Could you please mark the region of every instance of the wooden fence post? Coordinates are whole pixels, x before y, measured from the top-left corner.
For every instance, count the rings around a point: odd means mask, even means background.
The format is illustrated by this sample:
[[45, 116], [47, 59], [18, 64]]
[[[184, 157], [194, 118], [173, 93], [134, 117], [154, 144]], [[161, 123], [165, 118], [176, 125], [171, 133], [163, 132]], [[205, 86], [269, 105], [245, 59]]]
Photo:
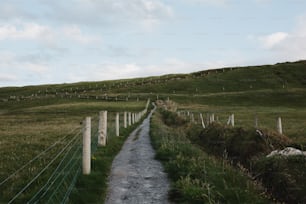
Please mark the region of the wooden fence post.
[[282, 122], [281, 117], [278, 117], [277, 120], [277, 131], [279, 134], [283, 134], [282, 126]]
[[98, 145], [100, 146], [104, 146], [106, 145], [107, 133], [107, 111], [102, 111], [99, 113], [99, 117], [98, 132], [99, 136], [98, 137]]
[[231, 124], [233, 128], [235, 125], [234, 114], [232, 114], [231, 117]]
[[201, 123], [204, 130], [206, 128], [205, 125], [203, 118], [203, 116], [201, 112], [200, 115]]
[[229, 117], [227, 124], [227, 125], [231, 125], [233, 128], [235, 124], [234, 121], [234, 114], [231, 114]]
[[254, 123], [256, 129], [258, 126], [258, 117], [256, 113], [255, 118], [255, 125]]
[[193, 113], [190, 113], [190, 122], [194, 123], [194, 117]]
[[209, 118], [209, 122], [210, 121], [209, 123], [212, 123], [216, 120], [214, 118], [214, 113], [212, 113]]
[[91, 118], [87, 116], [84, 122], [83, 133], [83, 147], [82, 164], [82, 169], [83, 175], [89, 175], [91, 170]]
[[127, 112], [124, 112], [124, 128], [127, 128]]
[[131, 112], [128, 112], [128, 125], [131, 126]]
[[120, 126], [119, 119], [119, 114], [117, 111], [116, 116], [116, 136], [119, 136], [119, 124]]
[[132, 124], [132, 113], [130, 111], [128, 114], [129, 126], [133, 125]]

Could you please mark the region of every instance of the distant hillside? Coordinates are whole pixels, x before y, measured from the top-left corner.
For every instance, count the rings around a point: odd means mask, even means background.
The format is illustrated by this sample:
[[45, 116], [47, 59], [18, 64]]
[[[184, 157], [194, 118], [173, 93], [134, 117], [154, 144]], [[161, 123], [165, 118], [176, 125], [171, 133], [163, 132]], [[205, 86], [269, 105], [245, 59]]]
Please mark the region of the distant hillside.
[[129, 79], [95, 82], [84, 82], [69, 84], [46, 85], [36, 86], [30, 86], [18, 88], [14, 87], [0, 88], [0, 100], [5, 101], [37, 96], [71, 98], [71, 97], [89, 95], [102, 96], [116, 94], [140, 93], [163, 94], [199, 94], [247, 91], [264, 90], [280, 90], [298, 88], [306, 88], [306, 61], [297, 61], [299, 62], [278, 63], [280, 64], [246, 67], [242, 67], [224, 68], [197, 72], [189, 74], [174, 74], [155, 77]]

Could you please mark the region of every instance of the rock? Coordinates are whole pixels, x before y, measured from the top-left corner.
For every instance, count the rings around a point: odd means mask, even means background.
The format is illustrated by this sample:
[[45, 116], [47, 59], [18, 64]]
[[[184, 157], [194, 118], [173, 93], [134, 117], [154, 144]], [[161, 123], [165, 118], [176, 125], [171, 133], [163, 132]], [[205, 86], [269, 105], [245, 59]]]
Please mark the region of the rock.
[[285, 149], [281, 150], [275, 150], [271, 152], [271, 153], [266, 156], [267, 157], [271, 157], [276, 155], [285, 156], [291, 156], [302, 155], [306, 156], [306, 152], [304, 152], [298, 149], [291, 147], [286, 147]]

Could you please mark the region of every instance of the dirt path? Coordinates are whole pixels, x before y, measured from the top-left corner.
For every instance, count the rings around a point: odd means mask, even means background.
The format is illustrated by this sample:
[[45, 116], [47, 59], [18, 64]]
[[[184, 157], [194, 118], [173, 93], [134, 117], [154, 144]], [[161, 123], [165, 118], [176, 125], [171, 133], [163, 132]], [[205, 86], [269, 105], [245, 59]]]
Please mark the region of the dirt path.
[[154, 159], [155, 153], [151, 145], [149, 136], [150, 120], [152, 112], [136, 130], [131, 133], [120, 152], [113, 161], [109, 184], [108, 194], [105, 204], [123, 204], [121, 203], [130, 204], [163, 203], [168, 203], [167, 196], [169, 188], [169, 183], [166, 175], [160, 162]]

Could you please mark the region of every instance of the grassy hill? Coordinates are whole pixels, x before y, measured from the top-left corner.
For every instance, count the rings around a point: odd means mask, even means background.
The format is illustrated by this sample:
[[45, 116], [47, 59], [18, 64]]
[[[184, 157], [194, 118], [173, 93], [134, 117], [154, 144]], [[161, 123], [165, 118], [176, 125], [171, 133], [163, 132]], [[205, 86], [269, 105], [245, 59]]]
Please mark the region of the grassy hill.
[[[152, 100], [169, 98], [180, 104], [179, 109], [190, 109], [195, 111], [214, 112], [224, 113], [224, 117], [231, 112], [253, 115], [263, 113], [263, 117], [289, 116], [289, 120], [304, 120], [306, 101], [306, 61], [280, 63], [273, 65], [269, 65], [246, 67], [221, 68], [221, 69], [203, 71], [187, 74], [174, 74], [162, 76], [119, 80], [95, 82], [82, 82], [70, 84], [61, 84], [34, 86], [18, 87], [10, 87], [0, 88], [0, 113], [6, 112], [10, 110], [16, 111], [21, 108], [66, 103], [72, 103], [82, 101], [126, 101], [145, 100], [150, 97]], [[295, 129], [299, 129], [298, 134], [305, 136], [304, 122], [300, 122], [300, 126], [291, 126]], [[292, 131], [289, 131], [289, 135], [293, 137], [298, 137]], [[253, 120], [254, 116], [250, 116], [249, 120]], [[245, 117], [241, 116], [245, 122]], [[271, 126], [273, 122], [268, 122]], [[291, 128], [285, 125], [285, 128]]]
[[0, 97], [4, 98], [10, 95], [25, 96], [31, 94], [41, 94], [70, 93], [82, 93], [85, 91], [92, 93], [96, 92], [111, 93], [122, 93], [126, 92], [137, 93], [159, 93], [194, 94], [215, 93], [232, 92], [273, 89], [281, 89], [306, 88], [306, 61], [299, 61], [291, 63], [281, 63], [274, 65], [269, 65], [248, 67], [224, 68], [197, 72], [189, 74], [174, 74], [155, 77], [128, 79], [98, 82], [84, 82], [69, 84], [47, 85], [38, 86], [16, 87], [0, 88]]
[[226, 123], [229, 115], [235, 113], [235, 122], [237, 126], [249, 128], [254, 126], [254, 116], [258, 118], [259, 128], [266, 129], [275, 129], [275, 118], [281, 116], [283, 120], [284, 134], [289, 137], [294, 145], [306, 149], [306, 61], [299, 61], [290, 63], [281, 63], [274, 65], [266, 65], [262, 66], [225, 68], [203, 71], [187, 74], [174, 74], [162, 76], [130, 79], [94, 82], [81, 82], [77, 83], [19, 87], [6, 87], [0, 88], [0, 150], [2, 157], [0, 169], [0, 179], [3, 180], [9, 173], [20, 166], [63, 135], [63, 132], [67, 132], [71, 129], [80, 127], [79, 122], [86, 116], [90, 115], [96, 117], [99, 110], [106, 109], [111, 112], [128, 110], [133, 111], [141, 110], [144, 106], [147, 98], [156, 99], [165, 99], [169, 98], [177, 103], [178, 111], [189, 111], [195, 115], [195, 120], [199, 121], [199, 113], [215, 113], [216, 117], [220, 123]]

